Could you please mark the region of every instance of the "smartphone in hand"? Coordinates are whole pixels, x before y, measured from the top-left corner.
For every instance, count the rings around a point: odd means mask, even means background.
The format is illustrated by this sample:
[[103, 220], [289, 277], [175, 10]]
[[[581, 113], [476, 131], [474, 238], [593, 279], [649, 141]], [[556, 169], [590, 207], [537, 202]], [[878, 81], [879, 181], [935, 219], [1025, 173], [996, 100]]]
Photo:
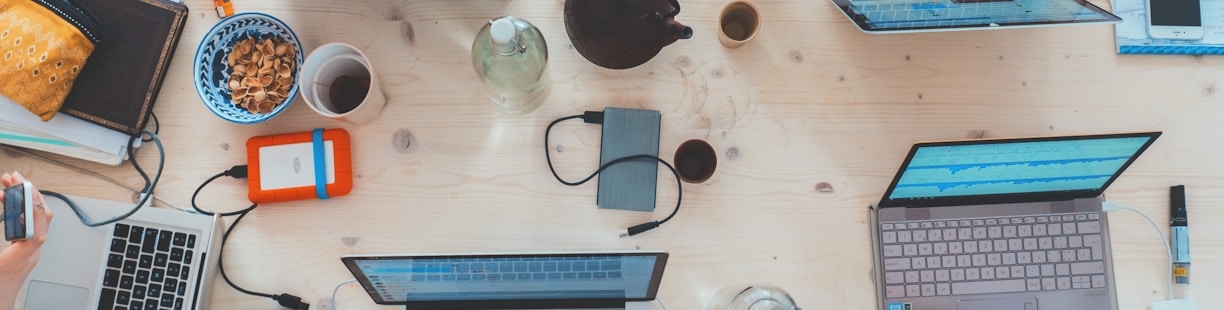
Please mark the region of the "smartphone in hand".
[[1204, 31], [1202, 23], [1201, 0], [1147, 0], [1147, 24], [1150, 37], [1158, 39], [1199, 40], [1203, 38]]
[[23, 183], [4, 189], [4, 206], [3, 215], [5, 235], [6, 241], [24, 240], [33, 237], [34, 232], [32, 183], [28, 182]]

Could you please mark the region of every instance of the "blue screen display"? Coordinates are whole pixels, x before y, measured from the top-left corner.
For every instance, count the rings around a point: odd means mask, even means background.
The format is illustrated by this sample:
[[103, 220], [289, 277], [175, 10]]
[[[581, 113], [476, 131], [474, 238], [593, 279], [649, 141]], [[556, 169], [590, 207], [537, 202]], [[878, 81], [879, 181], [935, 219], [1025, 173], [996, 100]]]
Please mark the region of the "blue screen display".
[[358, 259], [355, 263], [381, 298], [387, 302], [554, 299], [646, 299], [656, 265], [656, 257], [652, 255], [557, 255], [523, 255], [525, 256], [404, 258], [386, 259]]
[[1114, 19], [1087, 2], [1075, 0], [840, 0], [850, 4], [849, 10], [866, 21], [868, 27], [875, 30], [902, 29], [925, 29], [955, 27], [1001, 25], [1014, 25], [1108, 21]]
[[1151, 137], [1121, 137], [1097, 139], [934, 146], [925, 146], [918, 149], [901, 175], [888, 199], [932, 198], [960, 196], [1084, 190], [1097, 190], [1104, 186], [1149, 141]]

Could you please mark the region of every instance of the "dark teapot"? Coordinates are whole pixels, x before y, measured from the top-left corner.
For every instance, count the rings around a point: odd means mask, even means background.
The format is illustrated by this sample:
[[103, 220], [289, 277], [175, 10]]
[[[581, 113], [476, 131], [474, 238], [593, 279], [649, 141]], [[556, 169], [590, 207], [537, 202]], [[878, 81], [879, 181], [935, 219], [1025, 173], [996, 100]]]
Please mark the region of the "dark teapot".
[[565, 4], [565, 23], [569, 38], [577, 51], [588, 60], [597, 65], [613, 69], [623, 69], [635, 67], [651, 59], [664, 47], [680, 39], [692, 38], [692, 29], [678, 22], [673, 18], [681, 12], [678, 0], [567, 0]]

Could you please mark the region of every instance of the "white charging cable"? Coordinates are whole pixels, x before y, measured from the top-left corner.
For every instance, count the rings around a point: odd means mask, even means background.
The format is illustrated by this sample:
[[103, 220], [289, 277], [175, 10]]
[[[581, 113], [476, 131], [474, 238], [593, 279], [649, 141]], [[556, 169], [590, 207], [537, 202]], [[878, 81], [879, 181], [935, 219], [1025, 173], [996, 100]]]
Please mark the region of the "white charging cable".
[[1168, 258], [1168, 265], [1166, 265], [1168, 272], [1167, 282], [1168, 284], [1167, 290], [1168, 300], [1174, 300], [1173, 285], [1172, 283], [1173, 279], [1172, 269], [1173, 261], [1171, 247], [1169, 240], [1155, 221], [1143, 212], [1135, 208], [1111, 202], [1102, 202], [1102, 210], [1106, 212], [1114, 211], [1119, 209], [1132, 211], [1138, 214], [1148, 221], [1157, 232], [1166, 248], [1166, 255]]
[[339, 304], [336, 299], [338, 291], [340, 288], [347, 284], [357, 282], [357, 280], [355, 279], [350, 279], [337, 284], [333, 291], [331, 299], [332, 307], [332, 309], [339, 309]]

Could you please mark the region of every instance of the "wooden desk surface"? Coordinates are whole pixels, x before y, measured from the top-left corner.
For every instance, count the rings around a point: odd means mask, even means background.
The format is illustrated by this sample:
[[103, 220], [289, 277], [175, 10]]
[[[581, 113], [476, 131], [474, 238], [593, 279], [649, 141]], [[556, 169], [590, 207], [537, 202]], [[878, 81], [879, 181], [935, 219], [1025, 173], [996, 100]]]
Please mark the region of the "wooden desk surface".
[[[1224, 144], [1217, 141], [1224, 125], [1224, 57], [1116, 55], [1110, 25], [896, 35], [870, 35], [859, 32], [829, 1], [756, 0], [766, 21], [757, 39], [738, 49], [725, 49], [717, 42], [715, 18], [725, 1], [682, 1], [680, 20], [694, 28], [695, 37], [669, 46], [647, 64], [628, 70], [605, 70], [586, 61], [570, 45], [563, 25], [561, 1], [446, 1], [406, 0], [233, 2], [237, 12], [264, 11], [284, 20], [299, 36], [307, 52], [326, 42], [349, 42], [369, 55], [389, 101], [379, 120], [359, 127], [320, 117], [299, 99], [283, 114], [263, 124], [237, 125], [211, 115], [196, 95], [190, 69], [196, 45], [217, 19], [208, 0], [189, 0], [191, 15], [156, 107], [167, 152], [166, 172], [156, 194], [177, 207], [188, 207], [191, 193], [206, 178], [245, 161], [244, 141], [251, 136], [336, 127], [348, 129], [354, 138], [355, 187], [351, 195], [330, 200], [266, 204], [247, 217], [229, 240], [226, 269], [241, 286], [262, 292], [290, 292], [312, 301], [329, 297], [336, 283], [351, 278], [338, 257], [354, 253], [561, 250], [663, 249], [672, 254], [659, 295], [671, 309], [701, 309], [719, 288], [769, 282], [789, 290], [802, 306], [818, 309], [873, 309], [875, 300], [866, 207], [881, 196], [911, 143], [918, 140], [1097, 133], [1162, 129], [1165, 133], [1107, 192], [1107, 199], [1139, 208], [1167, 224], [1168, 186], [1184, 183], [1188, 189], [1194, 259], [1192, 294], [1204, 305], [1221, 304], [1224, 296], [1210, 294], [1224, 288], [1224, 225], [1224, 213], [1211, 202], [1224, 200]], [[654, 231], [623, 240], [616, 235], [626, 227], [667, 215], [677, 194], [670, 176], [660, 172], [658, 207], [654, 214], [596, 209], [594, 183], [572, 188], [555, 182], [545, 166], [542, 137], [545, 125], [555, 118], [610, 106], [661, 110], [663, 114], [660, 156], [670, 158], [681, 141], [706, 138], [719, 153], [718, 171], [708, 183], [684, 186], [684, 203], [675, 220]], [[535, 22], [549, 41], [552, 92], [542, 108], [526, 116], [499, 116], [483, 98], [468, 56], [475, 33], [488, 19], [510, 13]], [[1136, 214], [1120, 213], [1110, 216], [1120, 309], [1142, 309], [1165, 297], [1166, 256], [1152, 228]], [[13, 152], [3, 152], [0, 169], [21, 171], [45, 189], [101, 198], [131, 200], [131, 195], [111, 184]], [[552, 137], [562, 151], [553, 153], [560, 174], [571, 179], [591, 173], [598, 160], [599, 128], [574, 122], [559, 126]], [[208, 209], [233, 210], [245, 206], [246, 182], [222, 178], [209, 187], [199, 202]], [[218, 280], [212, 304], [219, 309], [277, 309], [273, 301], [240, 294]], [[140, 180], [129, 166], [112, 167], [67, 160], [137, 186]], [[346, 309], [375, 307], [358, 287], [345, 287], [338, 298]], [[151, 167], [157, 154], [148, 146], [137, 157]], [[396, 145], [398, 132], [411, 135], [410, 146]], [[61, 213], [55, 225], [69, 225], [77, 219]]]

